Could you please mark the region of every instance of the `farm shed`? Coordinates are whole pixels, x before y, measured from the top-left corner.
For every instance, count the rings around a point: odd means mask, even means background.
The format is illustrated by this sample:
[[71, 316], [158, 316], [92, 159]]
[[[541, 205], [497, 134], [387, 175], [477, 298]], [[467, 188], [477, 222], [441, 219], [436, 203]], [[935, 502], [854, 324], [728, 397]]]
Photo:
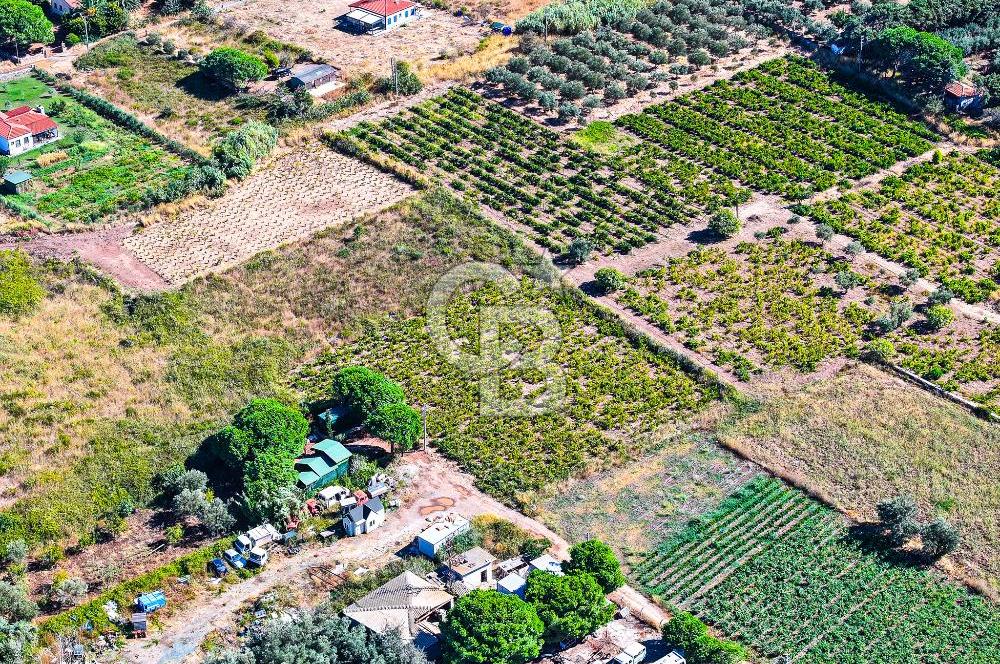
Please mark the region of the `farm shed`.
[[481, 547], [475, 547], [463, 553], [452, 556], [445, 565], [444, 575], [452, 580], [461, 582], [466, 588], [473, 589], [492, 585], [494, 578], [494, 567], [496, 560], [491, 554]]
[[315, 445], [308, 456], [301, 457], [295, 461], [295, 468], [298, 474], [298, 486], [306, 492], [313, 492], [329, 484], [347, 473], [351, 454], [341, 443], [330, 439], [325, 439]]
[[351, 537], [368, 533], [382, 525], [385, 520], [385, 509], [380, 499], [374, 498], [362, 505], [358, 505], [346, 512], [341, 520], [346, 534]]
[[497, 582], [496, 586], [496, 590], [502, 594], [516, 595], [522, 599], [525, 597], [526, 585], [526, 579], [518, 573], [509, 573]]
[[395, 632], [403, 639], [424, 647], [431, 645], [436, 639], [437, 627], [430, 623], [434, 613], [450, 609], [454, 598], [438, 584], [420, 577], [410, 571], [406, 571], [343, 610], [343, 615], [373, 632], [380, 634]]
[[394, 29], [414, 20], [418, 15], [418, 7], [408, 0], [359, 0], [349, 5], [350, 11], [343, 18], [344, 26], [354, 32], [363, 33]]
[[293, 89], [303, 88], [310, 89], [315, 89], [337, 80], [338, 71], [333, 67], [327, 64], [319, 63], [309, 63], [294, 66], [291, 71], [291, 77], [287, 85]]
[[21, 106], [4, 112], [0, 110], [0, 154], [11, 156], [15, 156], [60, 138], [58, 125], [46, 115], [43, 108], [39, 106], [33, 109], [27, 106]]
[[5, 175], [3, 179], [3, 193], [12, 194], [21, 194], [29, 189], [32, 178], [31, 174], [23, 171], [15, 171]]
[[561, 563], [547, 553], [529, 562], [529, 575], [531, 571], [538, 570], [558, 575], [563, 575]]
[[449, 513], [419, 534], [415, 539], [418, 551], [428, 557], [432, 558], [449, 542], [454, 538], [470, 530], [470, 522], [464, 517], [456, 513]]
[[958, 81], [953, 81], [946, 86], [944, 90], [945, 102], [946, 107], [950, 110], [958, 112], [972, 112], [977, 110], [981, 107], [982, 101], [981, 96], [976, 86], [966, 83]]

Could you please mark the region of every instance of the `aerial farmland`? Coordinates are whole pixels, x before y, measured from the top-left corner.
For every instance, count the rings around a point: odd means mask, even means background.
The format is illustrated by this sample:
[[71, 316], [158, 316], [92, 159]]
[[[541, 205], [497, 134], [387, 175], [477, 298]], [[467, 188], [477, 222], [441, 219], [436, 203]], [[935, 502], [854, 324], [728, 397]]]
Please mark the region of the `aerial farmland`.
[[519, 2], [322, 1], [300, 6], [266, 0], [130, 2], [0, 1], [0, 662], [166, 664], [481, 664], [1000, 663], [1000, 7], [995, 0], [566, 0]]

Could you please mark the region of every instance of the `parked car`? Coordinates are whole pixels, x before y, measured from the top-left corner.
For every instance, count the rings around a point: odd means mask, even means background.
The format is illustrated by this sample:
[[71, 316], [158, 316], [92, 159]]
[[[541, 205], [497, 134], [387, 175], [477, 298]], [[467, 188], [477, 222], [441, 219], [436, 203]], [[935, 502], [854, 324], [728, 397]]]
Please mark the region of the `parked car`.
[[246, 567], [247, 561], [243, 556], [234, 549], [228, 549], [224, 552], [223, 556], [228, 563], [233, 567], [237, 569], [242, 569]]
[[268, 552], [264, 549], [260, 547], [255, 547], [249, 552], [248, 561], [249, 563], [259, 567], [266, 565], [268, 558]]
[[217, 577], [225, 577], [229, 570], [221, 558], [214, 558], [209, 561], [207, 566], [210, 573], [214, 574]]

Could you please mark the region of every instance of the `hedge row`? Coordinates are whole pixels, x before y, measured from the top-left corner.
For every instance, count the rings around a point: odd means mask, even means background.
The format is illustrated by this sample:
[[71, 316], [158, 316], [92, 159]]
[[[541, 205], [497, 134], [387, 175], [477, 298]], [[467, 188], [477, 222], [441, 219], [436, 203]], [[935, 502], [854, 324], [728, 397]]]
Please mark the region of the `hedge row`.
[[[235, 537], [227, 537], [208, 546], [184, 555], [165, 565], [133, 579], [125, 581], [105, 591], [89, 602], [40, 622], [39, 629], [42, 634], [63, 634], [75, 631], [90, 621], [96, 634], [109, 630], [118, 630], [118, 626], [110, 622], [103, 606], [111, 600], [117, 603], [120, 615], [128, 617], [138, 595], [162, 588], [173, 578], [187, 575], [202, 576], [206, 574], [207, 563], [233, 545]], [[238, 570], [240, 577], [252, 576], [254, 571]]]

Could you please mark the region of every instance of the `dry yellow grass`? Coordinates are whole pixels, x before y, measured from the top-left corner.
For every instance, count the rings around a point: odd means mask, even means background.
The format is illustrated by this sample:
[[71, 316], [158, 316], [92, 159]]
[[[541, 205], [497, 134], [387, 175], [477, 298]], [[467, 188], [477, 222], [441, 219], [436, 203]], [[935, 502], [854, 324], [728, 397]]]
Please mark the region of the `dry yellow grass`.
[[35, 161], [39, 167], [44, 168], [64, 160], [68, 158], [68, 153], [60, 150], [40, 155]]
[[461, 56], [445, 62], [436, 62], [417, 69], [417, 73], [424, 82], [433, 82], [450, 80], [461, 81], [469, 81], [489, 69], [506, 63], [517, 48], [517, 41], [513, 38], [507, 38], [500, 35], [493, 35], [483, 39], [474, 53]]
[[773, 396], [759, 411], [723, 423], [719, 431], [722, 442], [766, 466], [795, 478], [830, 499], [836, 506], [863, 519], [874, 518], [877, 502], [904, 492], [915, 496], [928, 517], [939, 513], [958, 525], [964, 542], [955, 559], [969, 575], [985, 580], [995, 590], [1000, 589], [1000, 486], [996, 479], [1000, 469], [1000, 425], [980, 420], [964, 409], [922, 391], [867, 365], [852, 365], [831, 378], [796, 391]]

